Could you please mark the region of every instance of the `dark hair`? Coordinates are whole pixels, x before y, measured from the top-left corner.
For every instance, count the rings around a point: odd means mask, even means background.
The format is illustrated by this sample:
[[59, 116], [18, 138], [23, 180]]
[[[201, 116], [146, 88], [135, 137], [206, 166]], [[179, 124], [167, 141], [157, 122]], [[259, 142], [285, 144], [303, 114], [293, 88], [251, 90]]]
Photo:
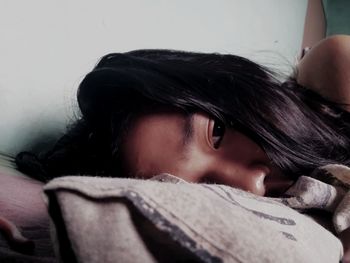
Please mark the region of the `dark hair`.
[[309, 89], [302, 87], [292, 78], [281, 83], [270, 70], [247, 59], [235, 55], [206, 54], [167, 50], [138, 50], [120, 54], [111, 54], [104, 56], [92, 71], [84, 78], [78, 90], [78, 101], [82, 116], [70, 130], [58, 142], [53, 149], [46, 153], [35, 156], [25, 152], [18, 155], [16, 160], [19, 169], [33, 176], [48, 178], [66, 174], [95, 174], [111, 176], [120, 176], [118, 148], [127, 134], [127, 129], [136, 113], [151, 105], [169, 105], [185, 112], [203, 111], [220, 120], [228, 127], [234, 128], [244, 133], [260, 145], [272, 161], [287, 174], [298, 176], [325, 164], [334, 163], [349, 165], [350, 133], [349, 118], [350, 114], [341, 109], [340, 105], [331, 102]]

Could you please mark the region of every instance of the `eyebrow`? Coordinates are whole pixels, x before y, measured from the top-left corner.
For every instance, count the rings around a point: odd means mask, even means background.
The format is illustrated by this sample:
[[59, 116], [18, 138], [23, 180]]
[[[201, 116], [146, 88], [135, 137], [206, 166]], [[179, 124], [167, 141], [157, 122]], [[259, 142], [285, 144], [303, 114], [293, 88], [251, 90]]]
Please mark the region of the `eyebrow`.
[[185, 121], [182, 130], [183, 135], [182, 142], [184, 147], [187, 147], [192, 141], [194, 132], [193, 125], [193, 120], [194, 114], [192, 113], [188, 113], [190, 114], [186, 114]]

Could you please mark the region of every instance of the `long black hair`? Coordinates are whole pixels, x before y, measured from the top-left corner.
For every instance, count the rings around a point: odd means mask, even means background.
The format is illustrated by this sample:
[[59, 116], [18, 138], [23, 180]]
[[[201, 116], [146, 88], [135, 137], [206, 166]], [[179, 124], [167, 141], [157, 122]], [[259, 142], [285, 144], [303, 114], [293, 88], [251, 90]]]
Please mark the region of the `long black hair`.
[[327, 164], [334, 163], [350, 165], [350, 114], [342, 109], [341, 106], [329, 101], [311, 90], [301, 86], [292, 77], [281, 83], [270, 70], [247, 59], [234, 55], [210, 54], [165, 50], [137, 50], [131, 52], [109, 54], [103, 57], [91, 72], [84, 78], [79, 87], [77, 96], [81, 117], [57, 143], [51, 150], [36, 156], [27, 152], [20, 153], [16, 160], [19, 169], [35, 177], [45, 179], [67, 174], [88, 174], [108, 176], [122, 176], [120, 169], [119, 147], [123, 141], [127, 141], [127, 129], [135, 115], [147, 107], [170, 106], [188, 113], [202, 111], [222, 121], [227, 127], [239, 130], [256, 142], [266, 153], [272, 162], [289, 175], [298, 176], [308, 173], [315, 168]]

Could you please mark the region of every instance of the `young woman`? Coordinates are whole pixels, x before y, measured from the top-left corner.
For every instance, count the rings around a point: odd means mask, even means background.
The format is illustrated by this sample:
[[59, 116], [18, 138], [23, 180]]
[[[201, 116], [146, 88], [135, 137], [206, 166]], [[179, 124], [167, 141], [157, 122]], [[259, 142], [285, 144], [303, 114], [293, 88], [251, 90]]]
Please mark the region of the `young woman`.
[[19, 169], [32, 176], [44, 181], [60, 175], [73, 174], [149, 178], [159, 173], [167, 172], [192, 182], [210, 182], [230, 185], [259, 195], [272, 196], [280, 195], [301, 175], [308, 174], [316, 168], [328, 164], [339, 164], [350, 165], [350, 116], [347, 111], [350, 100], [348, 68], [350, 64], [349, 37], [337, 36], [323, 41], [311, 49], [298, 66], [296, 76], [282, 83], [276, 79], [271, 71], [244, 58], [232, 55], [206, 54], [164, 50], [141, 50], [105, 56], [83, 80], [78, 90], [78, 101], [82, 115], [65, 136], [60, 139], [53, 149], [38, 156], [26, 152], [18, 154], [16, 161]]
[[142, 50], [105, 56], [85, 78], [79, 87], [78, 100], [82, 117], [51, 151], [36, 157], [27, 153], [17, 155], [17, 164], [20, 169], [43, 180], [66, 174], [96, 174], [112, 176], [136, 176], [146, 178], [161, 172], [168, 172], [195, 182], [211, 181], [230, 185], [261, 195], [281, 194], [297, 176], [310, 173], [315, 168], [332, 163], [350, 165], [350, 130], [349, 113], [344, 110], [350, 99], [343, 78], [347, 73], [340, 61], [345, 61], [330, 53], [338, 51], [340, 43], [348, 41], [348, 37], [336, 37], [324, 41], [312, 49], [299, 65], [297, 77], [302, 86], [293, 77], [282, 84], [265, 68], [241, 57], [230, 55], [208, 54], [161, 50]]

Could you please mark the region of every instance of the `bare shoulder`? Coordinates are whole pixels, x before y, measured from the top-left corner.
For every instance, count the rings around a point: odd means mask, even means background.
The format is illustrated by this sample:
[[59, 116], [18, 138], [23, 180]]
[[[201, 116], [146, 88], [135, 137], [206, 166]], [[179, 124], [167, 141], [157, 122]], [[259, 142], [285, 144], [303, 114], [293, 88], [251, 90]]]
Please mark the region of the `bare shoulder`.
[[297, 68], [297, 80], [300, 84], [305, 86], [336, 102], [350, 104], [350, 36], [344, 35], [337, 35], [325, 39], [316, 44], [304, 57], [300, 62]]

